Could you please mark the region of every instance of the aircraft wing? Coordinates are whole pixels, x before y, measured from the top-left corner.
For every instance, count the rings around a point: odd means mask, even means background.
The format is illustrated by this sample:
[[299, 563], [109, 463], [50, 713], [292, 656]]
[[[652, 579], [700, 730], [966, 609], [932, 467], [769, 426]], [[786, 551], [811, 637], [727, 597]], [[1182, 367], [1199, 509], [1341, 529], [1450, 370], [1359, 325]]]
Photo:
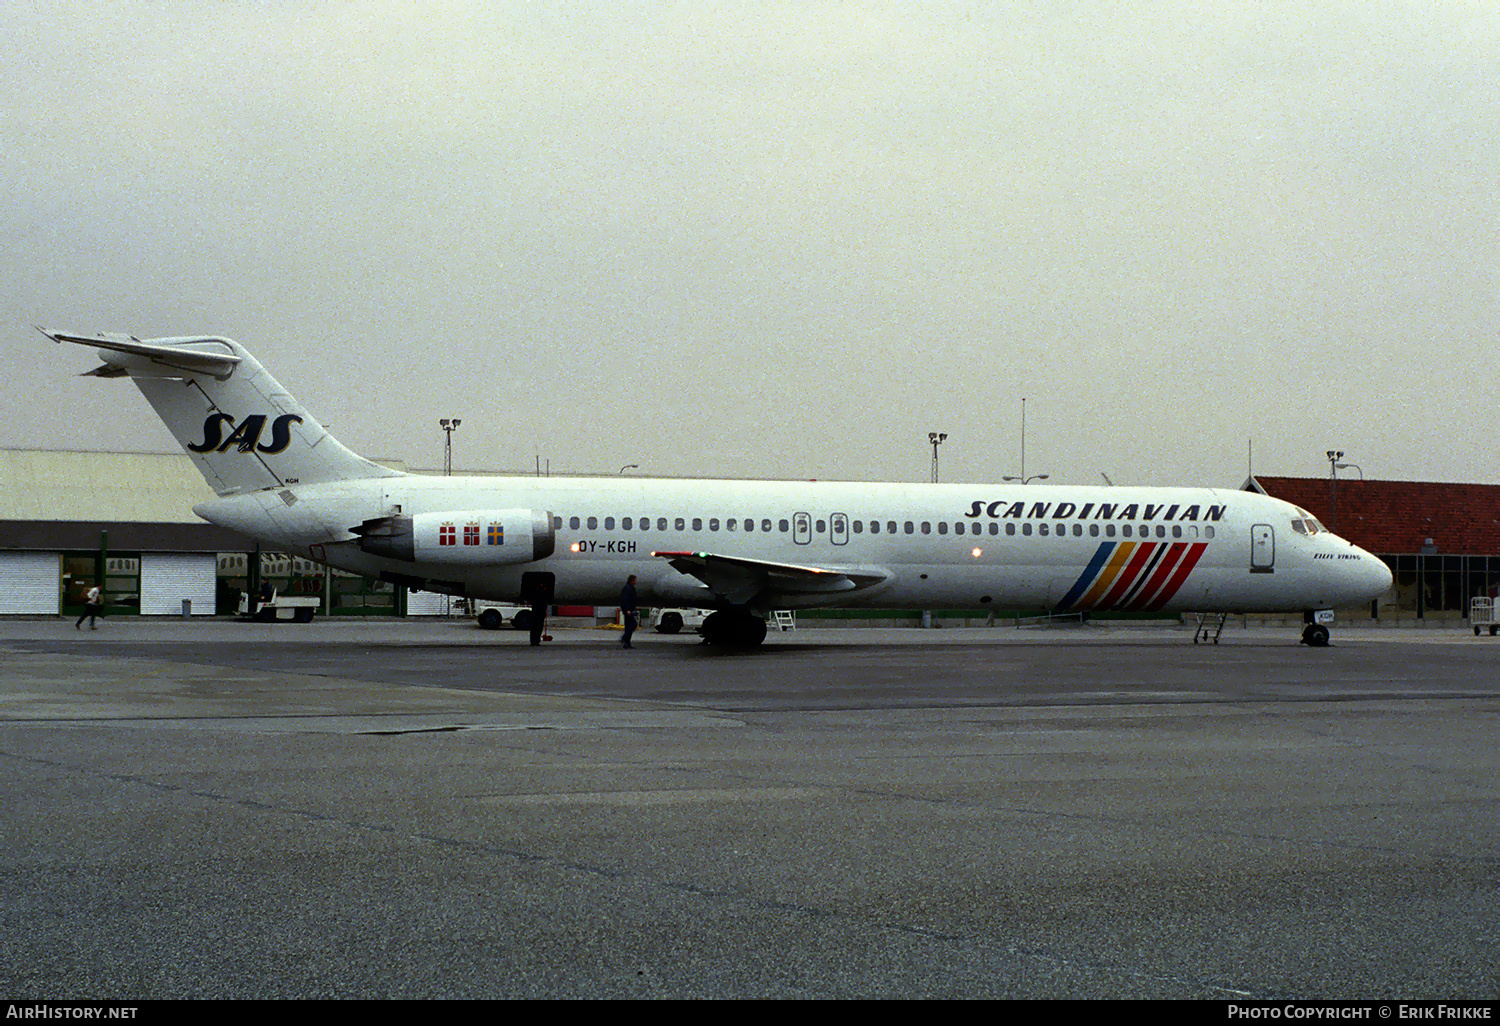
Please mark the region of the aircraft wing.
[[[165, 340], [144, 341], [132, 336], [107, 335], [83, 336], [39, 328], [42, 333], [57, 342], [70, 342], [101, 350], [144, 359], [154, 364], [191, 373], [206, 374], [221, 378], [227, 376], [240, 361], [240, 357], [229, 352], [215, 352], [183, 347], [192, 343], [222, 342], [216, 338], [174, 338], [171, 345], [160, 344]], [[132, 360], [114, 361], [101, 352], [106, 365], [86, 374], [101, 376], [116, 376], [127, 373]]]
[[651, 554], [666, 559], [673, 568], [704, 583], [717, 596], [734, 604], [746, 604], [758, 598], [768, 602], [779, 596], [826, 596], [830, 599], [877, 585], [890, 579], [891, 573], [878, 568], [864, 567], [821, 567], [782, 563], [752, 558], [699, 552], [674, 552], [658, 551]]

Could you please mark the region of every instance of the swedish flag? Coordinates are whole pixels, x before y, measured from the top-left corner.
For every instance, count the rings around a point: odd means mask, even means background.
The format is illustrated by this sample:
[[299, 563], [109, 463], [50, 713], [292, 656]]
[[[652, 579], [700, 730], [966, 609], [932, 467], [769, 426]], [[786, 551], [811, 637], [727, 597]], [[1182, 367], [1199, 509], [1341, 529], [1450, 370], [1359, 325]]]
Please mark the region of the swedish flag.
[[504, 545], [504, 534], [503, 525], [499, 523], [491, 523], [488, 528], [488, 545]]

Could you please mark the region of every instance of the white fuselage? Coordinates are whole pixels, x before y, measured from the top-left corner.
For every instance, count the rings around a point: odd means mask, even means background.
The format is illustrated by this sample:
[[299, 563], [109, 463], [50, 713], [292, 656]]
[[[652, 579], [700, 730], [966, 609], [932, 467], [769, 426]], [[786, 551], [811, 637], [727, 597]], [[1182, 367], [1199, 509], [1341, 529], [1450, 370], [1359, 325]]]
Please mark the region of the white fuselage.
[[[675, 568], [663, 554], [702, 554], [797, 567], [848, 570], [863, 583], [828, 592], [806, 587], [760, 593], [753, 606], [891, 607], [1244, 612], [1316, 610], [1365, 604], [1390, 587], [1390, 571], [1377, 557], [1320, 528], [1293, 505], [1255, 493], [1222, 489], [697, 480], [622, 478], [400, 476], [285, 487], [218, 499], [195, 507], [203, 518], [348, 571], [476, 597], [514, 601], [522, 592], [522, 573], [554, 574], [553, 596], [557, 603], [613, 604], [627, 575], [636, 574], [643, 604], [709, 606], [734, 604], [743, 600]], [[555, 530], [551, 554], [539, 559], [493, 564], [431, 555], [401, 560], [363, 550], [353, 527], [381, 517], [475, 510], [536, 510]]]

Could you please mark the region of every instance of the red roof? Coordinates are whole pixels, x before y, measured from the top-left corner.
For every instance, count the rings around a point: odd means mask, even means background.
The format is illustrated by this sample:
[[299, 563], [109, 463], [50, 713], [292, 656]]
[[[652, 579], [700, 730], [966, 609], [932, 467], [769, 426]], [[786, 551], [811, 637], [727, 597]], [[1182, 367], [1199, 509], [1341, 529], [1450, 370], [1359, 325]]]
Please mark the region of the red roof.
[[1420, 553], [1429, 540], [1438, 554], [1500, 555], [1500, 486], [1494, 485], [1338, 479], [1337, 484], [1337, 508], [1335, 512], [1333, 482], [1328, 478], [1307, 479], [1256, 475], [1253, 480], [1269, 495], [1292, 503], [1310, 512], [1329, 529], [1371, 552], [1389, 554]]

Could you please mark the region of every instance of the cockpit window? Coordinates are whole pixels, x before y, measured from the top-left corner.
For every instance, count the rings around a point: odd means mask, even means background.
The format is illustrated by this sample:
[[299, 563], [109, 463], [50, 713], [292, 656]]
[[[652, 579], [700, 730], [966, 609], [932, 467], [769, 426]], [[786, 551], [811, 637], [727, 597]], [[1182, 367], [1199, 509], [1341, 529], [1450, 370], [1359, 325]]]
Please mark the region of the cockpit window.
[[1293, 519], [1291, 523], [1293, 530], [1300, 534], [1307, 535], [1313, 535], [1327, 530], [1318, 522], [1309, 515], [1301, 519]]

